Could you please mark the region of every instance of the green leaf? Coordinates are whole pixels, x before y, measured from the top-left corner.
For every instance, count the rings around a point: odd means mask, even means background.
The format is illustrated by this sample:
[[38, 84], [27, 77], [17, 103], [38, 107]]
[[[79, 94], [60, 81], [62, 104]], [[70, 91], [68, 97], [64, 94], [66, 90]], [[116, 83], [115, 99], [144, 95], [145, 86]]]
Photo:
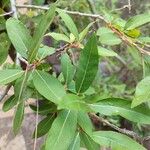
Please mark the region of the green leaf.
[[[38, 106], [39, 108], [38, 109], [38, 114], [43, 115], [48, 115], [46, 114], [57, 112], [57, 108], [54, 104], [49, 101], [48, 102], [50, 103], [45, 102], [47, 103], [43, 103], [47, 100], [45, 100], [39, 103], [41, 104]], [[37, 107], [37, 106], [33, 105], [29, 105], [31, 109], [35, 112], [37, 112]]]
[[6, 29], [5, 22], [6, 24], [6, 21], [4, 17], [0, 17], [0, 29], [1, 31]]
[[144, 57], [143, 55], [144, 62], [143, 66], [144, 76], [143, 74], [144, 78], [150, 75], [150, 56], [146, 55]]
[[83, 129], [82, 130], [88, 134], [91, 134], [93, 129], [93, 125], [87, 113], [80, 111], [78, 113], [78, 122], [79, 126]]
[[46, 46], [43, 46], [39, 48], [38, 51], [37, 55], [37, 59], [40, 60], [44, 59], [45, 57], [54, 53], [55, 53], [55, 48]]
[[81, 52], [79, 60], [79, 64], [77, 68], [75, 83], [77, 93], [82, 93], [86, 91], [89, 88], [93, 81], [97, 73], [98, 69], [98, 65], [99, 61], [97, 45], [96, 38], [95, 34], [93, 34], [82, 51]]
[[79, 35], [79, 42], [80, 42], [84, 39], [88, 32], [90, 28], [94, 23], [95, 22], [90, 23]]
[[71, 94], [67, 94], [63, 97], [62, 98], [62, 99], [59, 104], [58, 107], [58, 109], [64, 109], [65, 108], [71, 110], [75, 110], [86, 111], [86, 112], [90, 111], [90, 109], [85, 102], [76, 95]]
[[147, 108], [143, 106], [140, 106], [132, 109], [131, 107], [131, 103], [130, 101], [117, 98], [109, 98], [107, 99], [101, 100], [97, 103], [93, 104], [89, 104], [89, 105], [93, 111], [98, 112], [101, 114], [108, 116], [119, 115], [131, 121], [144, 124], [150, 124], [150, 110]]
[[99, 46], [98, 49], [98, 53], [100, 56], [107, 57], [111, 57], [118, 56], [118, 54], [111, 50], [109, 50], [105, 48]]
[[143, 43], [150, 43], [150, 37], [140, 37], [136, 40], [138, 40]]
[[75, 81], [73, 81], [68, 85], [67, 89], [68, 87], [68, 91], [70, 91], [72, 93], [77, 94], [75, 88]]
[[62, 10], [61, 9], [57, 9], [57, 11], [59, 14], [59, 15], [62, 19], [69, 30], [76, 38], [77, 39], [79, 39], [79, 34], [76, 26], [71, 17]]
[[26, 94], [26, 90], [28, 79], [28, 70], [26, 70], [24, 76], [16, 81], [14, 88], [16, 101], [18, 102], [16, 110], [15, 115], [13, 122], [13, 131], [15, 135], [18, 133], [21, 127], [24, 116], [24, 114], [25, 100], [27, 99]]
[[77, 114], [75, 112], [69, 111], [63, 110], [65, 111], [61, 111], [58, 116], [53, 123], [51, 129], [50, 129], [47, 137], [45, 150], [66, 150], [70, 147], [69, 146], [74, 138], [77, 124]]
[[35, 30], [33, 37], [33, 42], [29, 44], [31, 44], [29, 53], [28, 57], [28, 61], [31, 62], [35, 59], [37, 53], [41, 43], [44, 35], [46, 31], [52, 22], [53, 20], [54, 19], [56, 6], [53, 4], [52, 3], [49, 9], [46, 13], [45, 16], [44, 14], [40, 22]]
[[20, 78], [24, 73], [24, 71], [23, 70], [13, 69], [9, 69], [5, 70], [0, 70], [0, 85], [4, 85], [9, 83], [17, 79], [18, 78]]
[[5, 113], [6, 112], [10, 110], [12, 108], [17, 104], [17, 100], [14, 95], [10, 97], [4, 102], [2, 109]]
[[5, 45], [10, 45], [10, 41], [8, 36], [7, 33], [3, 32], [0, 34], [1, 43], [3, 43]]
[[139, 82], [136, 88], [135, 95], [135, 96], [132, 102], [132, 107], [134, 107], [140, 105], [141, 103], [150, 101], [150, 76], [147, 76], [147, 77], [143, 79], [143, 80]]
[[29, 32], [25, 26], [18, 20], [14, 18], [11, 18], [7, 20], [6, 23], [7, 32], [10, 39], [16, 50], [22, 57], [27, 58], [27, 52], [30, 48], [30, 44], [32, 43], [32, 38], [29, 33]]
[[27, 95], [26, 94], [26, 90], [28, 79], [28, 72], [27, 69], [23, 77], [19, 78], [16, 82], [14, 86], [14, 90], [15, 96], [18, 102], [19, 103], [23, 101], [28, 99]]
[[45, 72], [35, 70], [33, 76], [33, 82], [35, 87], [39, 93], [49, 100], [55, 103], [58, 103], [61, 99], [66, 93], [64, 88], [60, 82], [55, 78], [49, 74]]
[[123, 32], [130, 37], [134, 38], [138, 38], [139, 37], [141, 33], [139, 29], [131, 29], [133, 30], [128, 30]]
[[91, 86], [90, 86], [86, 92], [83, 94], [87, 95], [91, 95], [96, 93], [95, 88]]
[[150, 22], [150, 14], [139, 14], [141, 15], [137, 15], [133, 17], [128, 20], [125, 26], [125, 30], [131, 30], [141, 26], [145, 24]]
[[79, 131], [74, 138], [71, 144], [68, 149], [69, 150], [80, 150], [80, 140]]
[[122, 31], [124, 30], [124, 27], [126, 23], [126, 21], [120, 18], [115, 18], [112, 23], [112, 24], [117, 30]]
[[1, 35], [0, 33], [0, 40], [1, 38], [0, 47], [0, 57], [1, 55], [0, 60], [0, 65], [4, 63], [6, 60], [8, 55], [8, 51], [10, 46], [10, 42], [6, 33], [2, 33]]
[[69, 36], [70, 38], [70, 43], [73, 43], [76, 39], [76, 38], [71, 32]]
[[99, 29], [98, 28], [97, 34], [99, 37], [100, 35], [99, 40], [102, 44], [110, 45], [111, 46], [120, 44], [122, 42], [121, 39], [116, 36], [113, 32], [113, 31], [108, 28], [103, 27]]
[[35, 129], [33, 134], [34, 138], [37, 137], [37, 138], [42, 136], [46, 134], [47, 134], [50, 129], [55, 117], [54, 115], [50, 115], [52, 116], [48, 116], [42, 120], [42, 121], [38, 123], [37, 130], [37, 135], [35, 135], [36, 133], [36, 129]]
[[81, 132], [80, 135], [80, 137], [83, 142], [85, 146], [88, 150], [99, 150], [100, 148], [100, 146], [94, 141], [93, 140], [90, 136], [83, 132]]
[[109, 46], [118, 45], [122, 42], [121, 39], [120, 39], [114, 35], [112, 34], [106, 34], [102, 36], [99, 38], [99, 40], [102, 44], [111, 45]]
[[61, 67], [63, 75], [65, 80], [65, 84], [68, 85], [73, 79], [75, 72], [75, 68], [72, 64], [69, 56], [67, 55], [69, 54], [63, 54], [61, 58]]
[[98, 29], [96, 35], [98, 36], [102, 36], [106, 34], [114, 34], [114, 33], [111, 29], [104, 27], [102, 27]]
[[49, 33], [45, 35], [47, 36], [51, 36], [52, 37], [57, 41], [64, 41], [69, 43], [70, 41], [70, 39], [64, 34], [57, 33], [53, 32], [54, 33]]
[[21, 127], [24, 115], [24, 109], [25, 105], [24, 107], [24, 101], [20, 102], [17, 106], [14, 119], [13, 122], [13, 131], [15, 135], [18, 133]]
[[94, 132], [92, 136], [91, 136], [93, 140], [103, 146], [105, 146], [114, 150], [146, 150], [143, 146], [139, 144], [135, 141], [127, 136], [116, 132], [110, 131], [96, 131], [98, 132]]
[[4, 63], [7, 58], [8, 52], [8, 48], [3, 45], [3, 43], [0, 43], [0, 57], [1, 55], [0, 60], [0, 65]]
[[[33, 98], [33, 99], [37, 99], [38, 96], [38, 99], [41, 99], [39, 100], [43, 99], [43, 95], [42, 97], [41, 94], [38, 93], [33, 86], [34, 86], [32, 81], [31, 80], [32, 83], [30, 83], [30, 79], [28, 79], [27, 87], [26, 87], [25, 91], [26, 99]], [[31, 77], [30, 75], [29, 78]], [[31, 73], [31, 72], [30, 71], [30, 73]]]

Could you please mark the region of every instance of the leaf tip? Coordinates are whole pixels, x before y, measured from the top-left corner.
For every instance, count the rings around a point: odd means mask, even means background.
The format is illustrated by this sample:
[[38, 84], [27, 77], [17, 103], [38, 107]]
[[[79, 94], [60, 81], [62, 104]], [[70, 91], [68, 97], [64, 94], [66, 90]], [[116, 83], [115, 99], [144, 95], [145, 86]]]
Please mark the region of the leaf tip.
[[139, 105], [139, 103], [137, 103], [136, 99], [133, 99], [133, 100], [131, 104], [131, 108], [133, 108]]

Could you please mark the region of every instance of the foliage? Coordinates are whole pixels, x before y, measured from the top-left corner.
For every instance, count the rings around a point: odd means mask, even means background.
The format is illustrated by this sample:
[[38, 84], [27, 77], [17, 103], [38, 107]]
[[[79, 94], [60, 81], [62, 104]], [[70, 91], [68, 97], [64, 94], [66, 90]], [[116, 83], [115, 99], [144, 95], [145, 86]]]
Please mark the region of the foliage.
[[[24, 116], [25, 103], [33, 97], [37, 102], [39, 99], [43, 102], [36, 105], [30, 105], [31, 109], [44, 117], [33, 133], [33, 137], [36, 138], [46, 135], [46, 140], [42, 148], [45, 150], [78, 150], [82, 147], [86, 147], [89, 150], [97, 150], [100, 146], [109, 147], [115, 150], [145, 150], [143, 146], [130, 137], [128, 137], [128, 131], [125, 133], [118, 133], [114, 131], [97, 131], [93, 119], [104, 117], [109, 120], [115, 126], [119, 128], [115, 122], [118, 116], [117, 122], [121, 118], [128, 120], [134, 124], [145, 125], [150, 125], [150, 110], [147, 103], [150, 102], [150, 64], [150, 52], [145, 48], [150, 42], [149, 37], [143, 35], [141, 27], [150, 22], [150, 15], [146, 13], [130, 17], [127, 21], [113, 13], [105, 10], [103, 5], [100, 7], [103, 17], [97, 17], [97, 20], [92, 21], [88, 18], [84, 28], [79, 27], [82, 22], [75, 22], [66, 10], [58, 8], [62, 5], [66, 7], [65, 0], [57, 4], [50, 4], [50, 8], [46, 13], [30, 18], [35, 25], [34, 32], [23, 23], [30, 20], [24, 19], [23, 15], [21, 19], [10, 18], [5, 20], [3, 24], [6, 25], [7, 34], [0, 34], [1, 39], [0, 44], [0, 64], [4, 65], [0, 72], [0, 85], [8, 85], [14, 87], [14, 94], [5, 101], [3, 105], [3, 111], [8, 111], [14, 107], [16, 108], [13, 123], [13, 130], [16, 135], [21, 127]], [[19, 56], [20, 63], [25, 62], [25, 69], [16, 63], [7, 65], [5, 62], [8, 56], [8, 51], [11, 43], [14, 47]], [[56, 64], [47, 62], [50, 57], [55, 55], [60, 58]], [[50, 46], [44, 43], [44, 37], [49, 37], [53, 42]], [[83, 1], [76, 5], [86, 9], [87, 2]], [[59, 26], [54, 31], [49, 29], [53, 22]], [[61, 72], [52, 69], [57, 64], [61, 68]], [[141, 81], [141, 76], [136, 76], [143, 68], [143, 78]], [[43, 4], [43, 1], [36, 0], [35, 4], [39, 5]], [[90, 118], [93, 112], [97, 118]], [[95, 28], [99, 23], [103, 25], [99, 28]], [[126, 68], [126, 72], [122, 75], [122, 69]], [[127, 71], [132, 72], [132, 76], [126, 74]], [[127, 78], [130, 77], [124, 82], [122, 78]], [[74, 8], [71, 4], [68, 7]], [[77, 10], [82, 8], [75, 8]]]

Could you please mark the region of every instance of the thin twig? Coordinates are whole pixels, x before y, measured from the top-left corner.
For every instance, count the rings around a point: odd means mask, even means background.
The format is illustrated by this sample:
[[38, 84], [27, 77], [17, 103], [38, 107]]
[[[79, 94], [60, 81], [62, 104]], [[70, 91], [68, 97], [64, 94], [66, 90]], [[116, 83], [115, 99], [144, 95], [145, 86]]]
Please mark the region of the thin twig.
[[131, 13], [131, 0], [128, 0], [128, 5], [129, 13]]
[[56, 49], [56, 52], [60, 52], [66, 50], [64, 49], [69, 48], [70, 44], [64, 44], [66, 45], [59, 47], [61, 48]]
[[132, 7], [131, 2], [132, 1], [128, 0], [128, 4], [125, 5], [119, 8], [112, 10], [112, 12], [116, 11], [120, 11], [124, 9], [128, 8], [129, 12], [130, 13], [131, 13], [131, 9]]
[[16, 5], [16, 8], [26, 8], [35, 9], [48, 10], [49, 9], [48, 6], [43, 6], [29, 5]]
[[0, 97], [0, 102], [3, 100], [8, 93], [11, 87], [11, 85], [8, 85], [4, 91], [4, 92]]
[[11, 11], [6, 13], [0, 14], [0, 17], [8, 16], [13, 14], [15, 12]]
[[[103, 16], [96, 14], [81, 13], [81, 12], [74, 11], [62, 10], [65, 12], [69, 14], [82, 16], [85, 17], [89, 17], [97, 19], [100, 19], [106, 22], [106, 21]], [[46, 6], [42, 6], [30, 5], [16, 5], [17, 8], [25, 8], [36, 9], [47, 10], [50, 8]]]
[[126, 129], [122, 129], [118, 127], [113, 124], [110, 123], [110, 122], [103, 118], [96, 115], [97, 114], [91, 113], [89, 115], [94, 118], [100, 122], [101, 122], [105, 124], [113, 129], [114, 129], [119, 132], [129, 136], [139, 141], [141, 141], [141, 137], [139, 135], [132, 131]]
[[149, 48], [150, 48], [150, 45], [142, 42], [138, 40], [136, 40], [136, 43], [146, 47]]
[[120, 11], [124, 9], [129, 8], [129, 5], [124, 5], [123, 7], [117, 8], [113, 10], [112, 11], [112, 12], [116, 11]]
[[17, 15], [16, 3], [15, 0], [10, 0], [11, 5], [11, 9], [13, 12], [13, 17], [17, 19], [18, 18]]

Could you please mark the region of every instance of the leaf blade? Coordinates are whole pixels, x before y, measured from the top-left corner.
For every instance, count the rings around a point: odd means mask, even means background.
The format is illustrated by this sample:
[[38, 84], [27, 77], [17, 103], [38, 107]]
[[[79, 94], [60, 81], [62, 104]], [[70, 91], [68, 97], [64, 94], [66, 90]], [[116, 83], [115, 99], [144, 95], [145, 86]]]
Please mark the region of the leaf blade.
[[125, 30], [131, 30], [141, 26], [145, 24], [150, 22], [150, 14], [139, 14], [141, 15], [137, 15], [133, 17], [128, 20], [125, 26]]
[[35, 59], [36, 55], [42, 41], [42, 39], [45, 33], [49, 26], [52, 22], [54, 18], [55, 14], [55, 10], [56, 8], [55, 4], [52, 4], [49, 9], [46, 13], [41, 20], [39, 24], [35, 30], [33, 37], [33, 42], [31, 44], [29, 53], [28, 57], [28, 61], [31, 62]]
[[7, 20], [6, 23], [6, 27], [8, 35], [12, 43], [19, 54], [21, 54], [22, 57], [27, 58], [27, 52], [29, 51], [30, 47], [30, 41], [32, 44], [32, 38], [29, 33], [29, 32], [21, 22], [16, 19], [12, 18], [11, 18]]
[[81, 139], [83, 142], [85, 146], [88, 150], [99, 150], [100, 148], [99, 144], [98, 144], [87, 134], [83, 132], [81, 132], [80, 135]]
[[67, 94], [63, 97], [62, 98], [58, 105], [58, 109], [63, 109], [76, 110], [81, 111], [85, 112], [83, 111], [88, 112], [90, 110], [89, 106], [81, 99], [77, 95], [71, 94]]
[[49, 100], [55, 103], [58, 103], [62, 97], [66, 94], [65, 90], [61, 83], [55, 78], [47, 73], [40, 71], [35, 70], [33, 74], [33, 82], [35, 87], [39, 93]]
[[116, 56], [117, 57], [119, 55], [112, 50], [109, 50], [99, 46], [98, 49], [98, 54], [101, 56], [108, 57], [112, 57]]
[[55, 150], [64, 150], [68, 149], [68, 148], [72, 141], [74, 137], [77, 123], [77, 116], [75, 112], [68, 111], [64, 110], [65, 111], [60, 112], [59, 116], [56, 119], [52, 125], [51, 129], [50, 130], [47, 137], [45, 150], [50, 150], [48, 149]]
[[24, 74], [24, 71], [23, 70], [13, 69], [7, 69], [5, 70], [0, 70], [0, 85], [4, 85], [9, 83], [15, 80], [20, 77]]
[[97, 32], [98, 37], [99, 35], [99, 40], [102, 44], [109, 45], [111, 46], [120, 44], [122, 42], [120, 38], [117, 37], [111, 29], [104, 27], [100, 28], [99, 28]]
[[70, 41], [70, 39], [64, 34], [62, 34], [53, 32], [51, 33], [46, 34], [46, 36], [50, 36], [56, 40], [59, 41], [64, 41], [69, 43]]
[[79, 42], [81, 42], [84, 38], [88, 32], [90, 28], [94, 23], [95, 22], [90, 23], [79, 35]]
[[35, 139], [35, 136], [38, 137], [37, 138], [42, 136], [46, 134], [47, 132], [48, 134], [49, 129], [50, 129], [55, 117], [54, 116], [53, 114], [52, 116], [48, 116], [45, 118], [40, 122], [38, 124], [37, 128], [37, 135], [34, 134], [36, 133], [36, 130], [35, 132], [36, 128], [34, 131], [33, 135]]
[[96, 75], [98, 68], [99, 57], [98, 56], [98, 52], [96, 38], [95, 34], [93, 34], [87, 43], [85, 47], [82, 51], [79, 59], [79, 63], [76, 74], [75, 84], [77, 93], [82, 93], [86, 91], [89, 87], [93, 81]]
[[39, 48], [38, 51], [37, 55], [37, 59], [40, 60], [44, 59], [46, 56], [51, 55], [54, 53], [55, 53], [55, 48], [46, 46], [43, 46]]
[[148, 76], [145, 78], [137, 84], [137, 85], [134, 98], [132, 102], [132, 107], [134, 107], [140, 105], [142, 103], [150, 101], [150, 85], [149, 87], [150, 83], [150, 76]]
[[67, 55], [69, 54], [64, 54], [63, 56], [62, 54], [61, 61], [61, 67], [63, 75], [65, 80], [65, 84], [68, 85], [73, 79], [75, 71], [75, 68], [72, 64], [69, 56]]
[[15, 95], [12, 96], [5, 101], [3, 105], [2, 109], [4, 112], [8, 111], [12, 108], [17, 104], [17, 99], [13, 96]]
[[57, 9], [57, 11], [62, 19], [69, 30], [77, 39], [79, 39], [79, 35], [78, 30], [71, 17], [62, 10], [61, 9]]
[[21, 127], [24, 115], [24, 102], [23, 101], [19, 103], [16, 109], [15, 116], [13, 122], [13, 131], [15, 135], [18, 133]]
[[93, 125], [87, 113], [79, 111], [78, 114], [78, 123], [80, 127], [81, 127], [84, 132], [90, 135], [90, 133], [91, 135], [93, 128], [94, 130]]
[[0, 40], [1, 38], [0, 47], [0, 57], [1, 55], [0, 60], [0, 65], [4, 63], [6, 60], [8, 55], [8, 51], [10, 46], [10, 42], [6, 33], [2, 33], [1, 35], [0, 33]]
[[147, 150], [144, 147], [133, 140], [125, 135], [115, 132], [111, 131], [96, 131], [98, 132], [94, 132], [92, 136], [91, 136], [93, 140], [103, 146], [105, 146], [109, 147], [113, 149], [117, 149], [130, 150], [136, 149], [141, 150]]
[[92, 107], [90, 108], [94, 110], [92, 111], [98, 112], [104, 115], [111, 116], [115, 115], [119, 115], [131, 121], [144, 124], [150, 124], [150, 110], [147, 108], [143, 106], [140, 106], [133, 109], [131, 107], [131, 103], [130, 101], [117, 98], [109, 98], [107, 99], [101, 100], [97, 103], [94, 104], [90, 104], [88, 105]]
[[69, 147], [68, 150], [80, 150], [80, 140], [79, 131], [74, 138], [73, 141]]

